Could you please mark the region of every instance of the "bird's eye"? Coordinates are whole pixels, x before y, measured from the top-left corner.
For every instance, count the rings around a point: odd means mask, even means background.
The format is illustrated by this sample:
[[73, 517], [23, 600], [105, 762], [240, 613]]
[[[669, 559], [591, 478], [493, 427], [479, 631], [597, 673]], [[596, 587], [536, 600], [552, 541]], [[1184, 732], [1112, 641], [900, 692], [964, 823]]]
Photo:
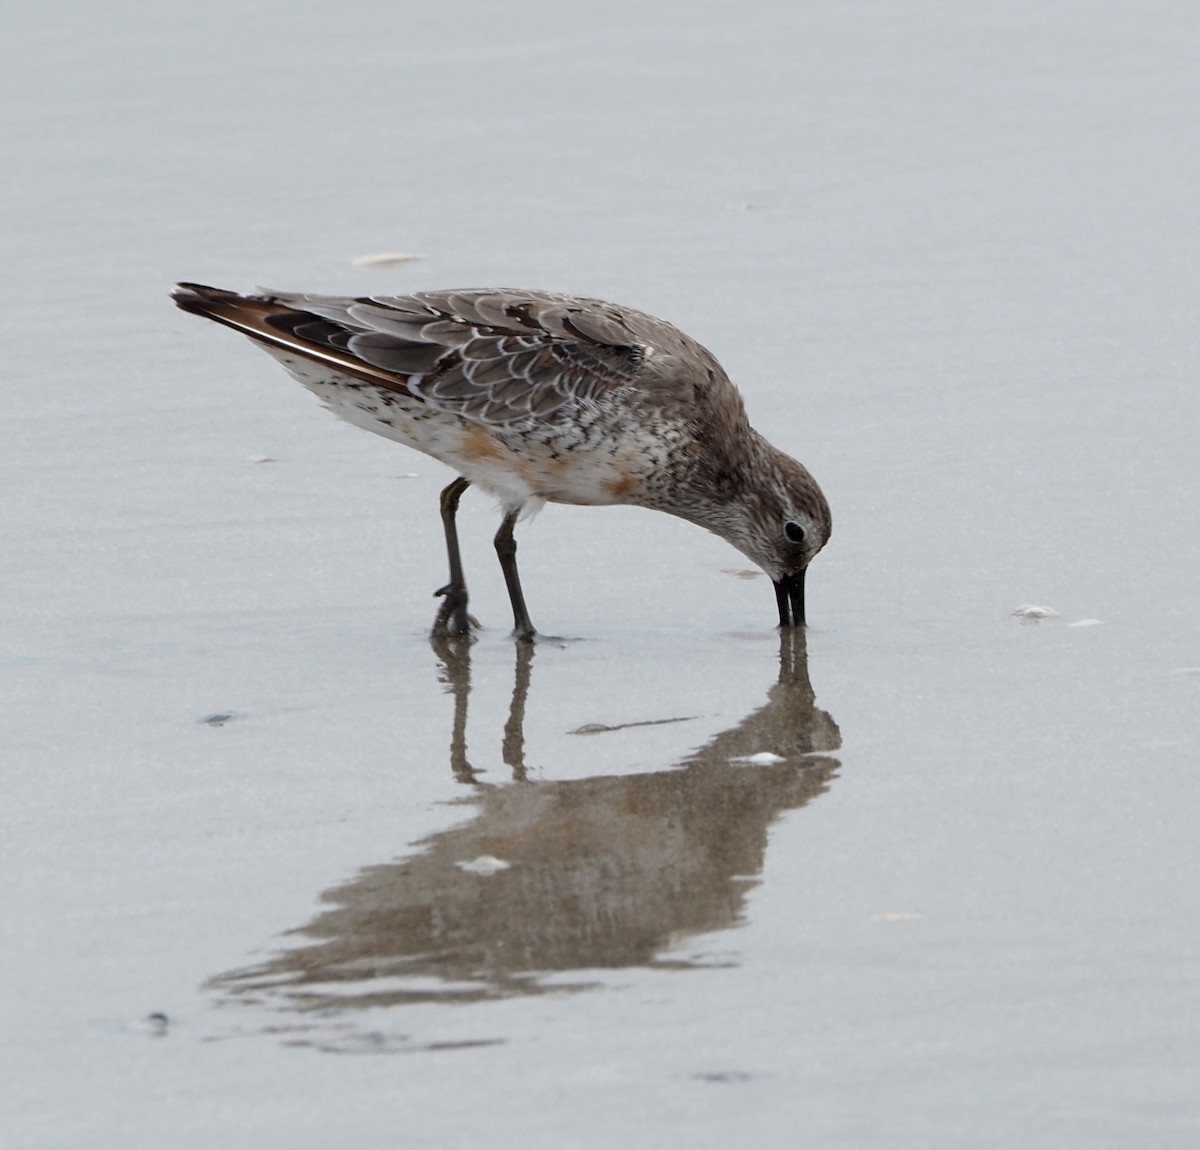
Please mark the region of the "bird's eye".
[[788, 539], [797, 544], [802, 544], [805, 540], [805, 530], [800, 524], [793, 522], [788, 522], [785, 526], [785, 533]]

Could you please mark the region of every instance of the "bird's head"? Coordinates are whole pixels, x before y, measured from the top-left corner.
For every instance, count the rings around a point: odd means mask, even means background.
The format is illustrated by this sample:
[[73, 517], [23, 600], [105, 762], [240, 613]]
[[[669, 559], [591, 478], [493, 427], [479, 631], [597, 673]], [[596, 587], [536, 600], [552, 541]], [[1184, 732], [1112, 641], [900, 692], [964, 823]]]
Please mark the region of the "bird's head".
[[804, 586], [807, 566], [831, 537], [831, 510], [819, 486], [802, 464], [764, 443], [765, 450], [754, 466], [743, 473], [738, 491], [715, 530], [764, 570], [774, 583], [781, 627], [803, 626], [805, 622]]

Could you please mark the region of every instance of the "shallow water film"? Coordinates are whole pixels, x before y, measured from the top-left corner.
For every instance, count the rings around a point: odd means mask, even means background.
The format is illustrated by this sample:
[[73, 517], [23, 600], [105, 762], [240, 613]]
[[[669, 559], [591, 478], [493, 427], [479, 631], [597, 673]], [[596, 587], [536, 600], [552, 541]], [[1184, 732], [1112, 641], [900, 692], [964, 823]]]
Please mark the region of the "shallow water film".
[[[3, 1026], [0, 1143], [8, 1147], [584, 1147], [1195, 1147], [1199, 1142], [1200, 534], [1195, 110], [1200, 9], [1185, 2], [610, 3], [606, 5], [131, 3], [111, 11], [24, 6], [0, 46], [6, 218], [0, 709]], [[807, 632], [780, 635], [772, 583], [720, 539], [653, 511], [552, 505], [517, 528], [526, 599], [547, 640], [517, 645], [492, 543], [498, 510], [475, 489], [463, 496], [459, 527], [478, 631], [472, 641], [428, 639], [446, 562], [437, 498], [452, 474], [434, 460], [338, 422], [246, 340], [175, 310], [174, 281], [357, 295], [520, 285], [612, 299], [672, 321], [713, 351], [742, 390], [753, 425], [812, 469], [833, 506], [833, 538], [807, 574]]]

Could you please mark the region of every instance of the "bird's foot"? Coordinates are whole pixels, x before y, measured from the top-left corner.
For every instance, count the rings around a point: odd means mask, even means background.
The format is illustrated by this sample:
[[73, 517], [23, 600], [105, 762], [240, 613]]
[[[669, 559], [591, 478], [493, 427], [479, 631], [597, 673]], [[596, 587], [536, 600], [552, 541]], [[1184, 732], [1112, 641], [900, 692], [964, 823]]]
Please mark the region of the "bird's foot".
[[467, 612], [468, 596], [465, 587], [448, 584], [434, 592], [435, 597], [440, 597], [443, 601], [437, 612], [432, 630], [433, 637], [465, 636], [480, 628], [478, 621]]

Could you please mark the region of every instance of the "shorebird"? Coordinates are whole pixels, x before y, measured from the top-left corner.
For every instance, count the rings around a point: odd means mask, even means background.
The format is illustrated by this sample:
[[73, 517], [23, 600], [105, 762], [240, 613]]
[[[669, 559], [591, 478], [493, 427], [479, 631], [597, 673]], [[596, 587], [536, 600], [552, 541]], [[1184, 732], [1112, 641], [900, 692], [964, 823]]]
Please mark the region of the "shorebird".
[[722, 537], [765, 571], [774, 584], [780, 627], [803, 626], [805, 570], [830, 537], [831, 517], [826, 499], [805, 466], [773, 446], [750, 426], [741, 396], [713, 355], [677, 328], [648, 314], [599, 300], [521, 289], [425, 291], [406, 296], [351, 298], [279, 292], [250, 295], [184, 282], [172, 295], [178, 307], [238, 330], [270, 354], [340, 418], [437, 458], [460, 473], [441, 493], [440, 506], [450, 567], [434, 626], [434, 635], [466, 634], [472, 627], [454, 517], [462, 494], [472, 483], [497, 497], [504, 515], [494, 541], [511, 602], [517, 638], [534, 637], [516, 565], [515, 524], [548, 502], [588, 505], [628, 504], [656, 509], [690, 521]]

